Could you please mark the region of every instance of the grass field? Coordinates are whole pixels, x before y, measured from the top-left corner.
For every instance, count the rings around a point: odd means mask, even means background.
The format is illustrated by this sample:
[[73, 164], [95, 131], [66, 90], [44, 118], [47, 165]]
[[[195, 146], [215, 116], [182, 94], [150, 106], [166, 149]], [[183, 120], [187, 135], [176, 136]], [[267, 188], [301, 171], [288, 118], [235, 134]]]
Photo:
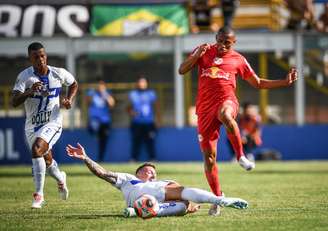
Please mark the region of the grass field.
[[[219, 163], [221, 183], [226, 196], [240, 197], [245, 199], [251, 204], [248, 210], [238, 210], [227, 208], [222, 210], [221, 216], [211, 217], [207, 215], [208, 205], [203, 205], [198, 213], [187, 215], [183, 217], [170, 217], [145, 220], [138, 218], [126, 218], [122, 217], [122, 211], [125, 206], [121, 193], [109, 184], [92, 175], [84, 165], [62, 165], [61, 168], [67, 172], [70, 191], [70, 197], [68, 201], [59, 201], [55, 182], [51, 177], [46, 178], [45, 194], [46, 206], [40, 210], [34, 210], [30, 209], [33, 185], [29, 166], [16, 166], [0, 167], [0, 230], [141, 230], [226, 230], [328, 230], [328, 162], [275, 162], [257, 163], [256, 169], [252, 172], [245, 172], [237, 164], [227, 163]], [[159, 179], [174, 179], [186, 186], [197, 187], [209, 190], [202, 171], [202, 163], [162, 163], [158, 164]], [[106, 164], [105, 167], [114, 171], [133, 172], [138, 164]]]

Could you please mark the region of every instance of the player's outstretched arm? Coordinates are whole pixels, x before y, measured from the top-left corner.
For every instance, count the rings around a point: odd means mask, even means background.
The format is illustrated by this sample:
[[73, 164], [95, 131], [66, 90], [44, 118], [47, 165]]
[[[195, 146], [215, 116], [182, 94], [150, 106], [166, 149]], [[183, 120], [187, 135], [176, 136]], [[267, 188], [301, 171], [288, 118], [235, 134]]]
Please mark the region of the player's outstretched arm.
[[190, 56], [186, 58], [184, 62], [180, 65], [179, 70], [179, 74], [183, 75], [184, 74], [191, 70], [197, 62], [199, 58], [203, 56], [210, 45], [208, 44], [203, 44], [194, 51]]
[[74, 158], [78, 159], [83, 160], [85, 164], [86, 164], [90, 171], [100, 178], [112, 184], [115, 184], [117, 180], [117, 174], [114, 172], [108, 171], [88, 157], [84, 150], [83, 146], [78, 143], [77, 142], [77, 147], [73, 147], [71, 144], [67, 145], [66, 150], [68, 155]]
[[247, 79], [247, 82], [254, 87], [260, 89], [271, 89], [275, 88], [288, 87], [290, 86], [297, 80], [298, 76], [297, 70], [295, 68], [291, 68], [285, 78], [286, 79], [276, 80], [272, 80], [260, 78], [256, 76], [253, 76]]

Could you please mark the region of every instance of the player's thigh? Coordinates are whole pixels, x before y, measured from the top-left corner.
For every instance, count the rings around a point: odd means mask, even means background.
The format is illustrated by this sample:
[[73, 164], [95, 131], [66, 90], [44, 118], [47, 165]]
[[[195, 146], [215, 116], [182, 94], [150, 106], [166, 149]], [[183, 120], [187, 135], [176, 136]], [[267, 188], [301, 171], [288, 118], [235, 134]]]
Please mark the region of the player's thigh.
[[36, 150], [41, 147], [42, 150], [38, 151], [39, 153], [42, 152], [41, 154], [43, 155], [47, 154], [49, 150], [51, 150], [53, 146], [57, 141], [61, 135], [62, 129], [60, 126], [53, 124], [54, 125], [50, 124], [51, 125], [46, 125], [37, 131], [33, 133], [27, 133], [27, 137], [29, 145], [33, 154], [33, 150]]
[[165, 201], [171, 201], [182, 200], [182, 196], [181, 195], [184, 188], [184, 187], [176, 183], [172, 183], [167, 185], [166, 184], [165, 191]]
[[209, 152], [211, 153], [217, 148], [212, 144], [216, 143], [219, 138], [219, 131], [221, 124], [221, 123], [216, 116], [214, 112], [210, 114], [202, 114], [198, 115], [198, 139], [202, 152], [205, 153]]
[[236, 100], [232, 100], [228, 99], [229, 100], [225, 100], [218, 108], [217, 118], [221, 121], [224, 121], [225, 117], [228, 115], [235, 119], [238, 113], [239, 107], [239, 105], [237, 101]]

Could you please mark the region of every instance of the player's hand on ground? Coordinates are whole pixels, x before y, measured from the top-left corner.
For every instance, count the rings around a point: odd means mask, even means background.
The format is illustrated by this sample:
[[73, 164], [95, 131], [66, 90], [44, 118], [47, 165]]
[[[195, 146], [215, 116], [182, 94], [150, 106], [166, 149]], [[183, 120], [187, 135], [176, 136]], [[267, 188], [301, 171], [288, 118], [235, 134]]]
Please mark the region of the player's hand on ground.
[[195, 213], [196, 212], [200, 209], [200, 205], [198, 204], [189, 203], [188, 207], [186, 212], [189, 213]]
[[72, 100], [69, 99], [65, 97], [64, 96], [61, 100], [61, 105], [66, 109], [70, 109], [72, 106]]
[[66, 147], [67, 154], [71, 157], [78, 159], [85, 160], [87, 156], [83, 147], [83, 146], [78, 143], [77, 142], [77, 147], [73, 147], [72, 145], [68, 144]]
[[287, 86], [290, 86], [291, 85], [297, 80], [298, 76], [297, 70], [295, 68], [291, 68], [288, 73], [286, 77]]

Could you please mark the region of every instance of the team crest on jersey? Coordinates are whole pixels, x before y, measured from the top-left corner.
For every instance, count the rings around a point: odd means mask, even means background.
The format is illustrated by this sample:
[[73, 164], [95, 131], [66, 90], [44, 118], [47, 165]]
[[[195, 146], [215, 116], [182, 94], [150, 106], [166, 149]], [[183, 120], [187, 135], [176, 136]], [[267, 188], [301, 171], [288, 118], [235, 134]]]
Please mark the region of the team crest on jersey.
[[224, 59], [216, 57], [213, 61], [216, 65], [218, 65], [222, 64], [223, 60]]

